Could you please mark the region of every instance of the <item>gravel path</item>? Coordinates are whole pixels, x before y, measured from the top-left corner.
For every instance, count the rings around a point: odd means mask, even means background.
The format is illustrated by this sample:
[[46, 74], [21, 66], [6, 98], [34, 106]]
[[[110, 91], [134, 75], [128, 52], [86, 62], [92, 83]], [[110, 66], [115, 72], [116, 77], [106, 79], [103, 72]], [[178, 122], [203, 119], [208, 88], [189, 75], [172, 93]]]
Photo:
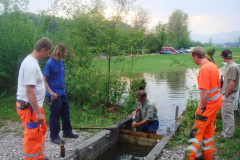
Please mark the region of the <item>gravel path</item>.
[[183, 158], [186, 147], [186, 145], [181, 145], [167, 149], [164, 149], [162, 154], [159, 156], [158, 160], [182, 160]]
[[[0, 128], [0, 160], [22, 160], [23, 158], [23, 144], [22, 140], [23, 136], [23, 128], [21, 123], [6, 121], [6, 125]], [[169, 149], [165, 149], [159, 158], [159, 160], [177, 160], [182, 159], [186, 146], [181, 145], [183, 146], [179, 146]], [[51, 143], [49, 136], [49, 130], [48, 130], [46, 135], [45, 148], [45, 154], [49, 159], [53, 160], [54, 158], [59, 157], [60, 150], [60, 146], [59, 146], [55, 144]], [[75, 147], [77, 145], [92, 135], [91, 133], [80, 131], [82, 132], [78, 132], [79, 136], [79, 138], [75, 139], [64, 138], [65, 141], [66, 139], [65, 149], [68, 150], [73, 150]], [[60, 132], [60, 137], [62, 134], [62, 132]], [[75, 134], [78, 131], [74, 131]]]
[[[6, 121], [4, 126], [0, 128], [0, 160], [22, 160], [23, 158], [23, 128], [21, 123]], [[181, 160], [183, 157], [186, 147], [186, 145], [178, 145], [180, 146], [173, 147], [166, 149], [164, 149], [162, 154], [159, 156], [158, 160]], [[55, 144], [51, 143], [49, 136], [49, 129], [46, 134], [45, 147], [45, 154], [50, 160], [59, 159], [60, 155], [60, 146]], [[74, 150], [76, 146], [86, 139], [90, 137], [92, 134], [87, 132], [81, 132], [74, 130], [73, 132], [79, 134], [79, 138], [75, 139], [63, 138], [66, 142], [65, 147], [66, 150]], [[219, 157], [214, 155], [214, 159], [219, 159]], [[62, 132], [60, 132], [60, 137], [62, 134]]]
[[[23, 129], [22, 124], [16, 122], [12, 122], [6, 121], [6, 125], [0, 128], [0, 160], [22, 160], [23, 158]], [[49, 136], [49, 129], [46, 134], [45, 147], [45, 154], [49, 159], [53, 160], [54, 158], [59, 159], [55, 157], [60, 157], [60, 146], [55, 144], [51, 143]], [[76, 146], [87, 138], [91, 136], [93, 134], [86, 132], [78, 132], [74, 130], [73, 132], [79, 134], [79, 138], [75, 139], [65, 138], [62, 139], [66, 140], [65, 149], [66, 150], [74, 150]], [[60, 132], [60, 136], [62, 136], [62, 132]]]

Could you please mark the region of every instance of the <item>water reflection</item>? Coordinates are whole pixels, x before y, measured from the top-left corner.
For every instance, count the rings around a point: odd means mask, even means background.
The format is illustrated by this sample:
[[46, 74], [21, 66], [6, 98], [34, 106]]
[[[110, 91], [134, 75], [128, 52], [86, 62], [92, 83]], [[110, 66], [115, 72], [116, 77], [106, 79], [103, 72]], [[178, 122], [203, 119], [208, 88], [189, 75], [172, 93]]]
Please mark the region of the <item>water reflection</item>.
[[188, 91], [186, 90], [186, 86], [191, 89], [193, 89], [193, 85], [197, 85], [197, 80], [196, 75], [197, 77], [198, 70], [194, 69], [185, 69], [187, 70], [183, 70], [180, 74], [179, 72], [173, 73], [161, 73], [157, 74], [145, 73], [141, 76], [147, 81], [146, 91], [149, 98], [155, 102], [158, 109], [158, 113], [160, 125], [157, 134], [165, 134], [168, 126], [169, 127], [171, 128], [174, 123], [175, 117], [175, 112], [176, 106], [179, 106], [179, 116], [186, 108], [186, 104], [187, 100], [189, 97]]

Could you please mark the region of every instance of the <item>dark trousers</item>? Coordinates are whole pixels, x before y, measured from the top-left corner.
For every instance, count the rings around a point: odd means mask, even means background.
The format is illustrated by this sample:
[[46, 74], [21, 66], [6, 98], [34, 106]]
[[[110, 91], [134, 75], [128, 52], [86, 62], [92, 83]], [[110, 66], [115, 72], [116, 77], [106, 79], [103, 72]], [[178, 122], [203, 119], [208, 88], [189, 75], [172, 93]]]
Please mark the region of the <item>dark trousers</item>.
[[[52, 101], [52, 105], [50, 105], [50, 114], [49, 119], [50, 133], [50, 137], [52, 140], [58, 138], [59, 138], [60, 126], [60, 117], [62, 121], [62, 129], [64, 133], [68, 134], [72, 134], [72, 128], [70, 118], [69, 103], [66, 96], [61, 96], [56, 99]], [[52, 97], [47, 96], [48, 102], [50, 102], [51, 98]]]

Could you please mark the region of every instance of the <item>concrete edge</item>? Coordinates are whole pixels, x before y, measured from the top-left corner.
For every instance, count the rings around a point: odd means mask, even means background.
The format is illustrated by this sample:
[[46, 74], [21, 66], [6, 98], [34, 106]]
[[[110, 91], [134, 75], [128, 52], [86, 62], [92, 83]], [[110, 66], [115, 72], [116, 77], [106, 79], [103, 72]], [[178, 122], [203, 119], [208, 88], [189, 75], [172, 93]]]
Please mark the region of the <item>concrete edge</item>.
[[129, 115], [128, 116], [118, 121], [110, 127], [116, 127], [116, 129], [112, 130], [104, 130], [98, 133], [92, 137], [84, 141], [77, 146], [76, 145], [75, 151], [66, 151], [66, 157], [62, 158], [60, 158], [58, 159], [65, 160], [91, 160], [95, 159], [111, 147], [117, 142], [119, 135], [119, 130], [121, 126], [133, 118], [131, 117], [133, 116]]

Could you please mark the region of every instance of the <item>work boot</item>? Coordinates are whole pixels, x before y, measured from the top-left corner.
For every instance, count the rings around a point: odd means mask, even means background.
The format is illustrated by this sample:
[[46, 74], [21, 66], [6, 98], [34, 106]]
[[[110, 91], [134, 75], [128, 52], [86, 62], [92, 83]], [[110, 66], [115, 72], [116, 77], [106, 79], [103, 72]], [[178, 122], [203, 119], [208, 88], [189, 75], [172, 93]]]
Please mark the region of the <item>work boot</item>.
[[203, 157], [195, 157], [195, 159], [193, 160], [203, 160]]
[[47, 156], [44, 156], [43, 160], [49, 160]]
[[53, 140], [51, 138], [51, 142], [56, 144], [61, 145], [62, 140], [64, 145], [65, 143], [65, 141], [59, 138], [57, 138]]
[[66, 138], [78, 138], [80, 136], [77, 134], [73, 134], [75, 133], [69, 134], [63, 133], [63, 137]]

